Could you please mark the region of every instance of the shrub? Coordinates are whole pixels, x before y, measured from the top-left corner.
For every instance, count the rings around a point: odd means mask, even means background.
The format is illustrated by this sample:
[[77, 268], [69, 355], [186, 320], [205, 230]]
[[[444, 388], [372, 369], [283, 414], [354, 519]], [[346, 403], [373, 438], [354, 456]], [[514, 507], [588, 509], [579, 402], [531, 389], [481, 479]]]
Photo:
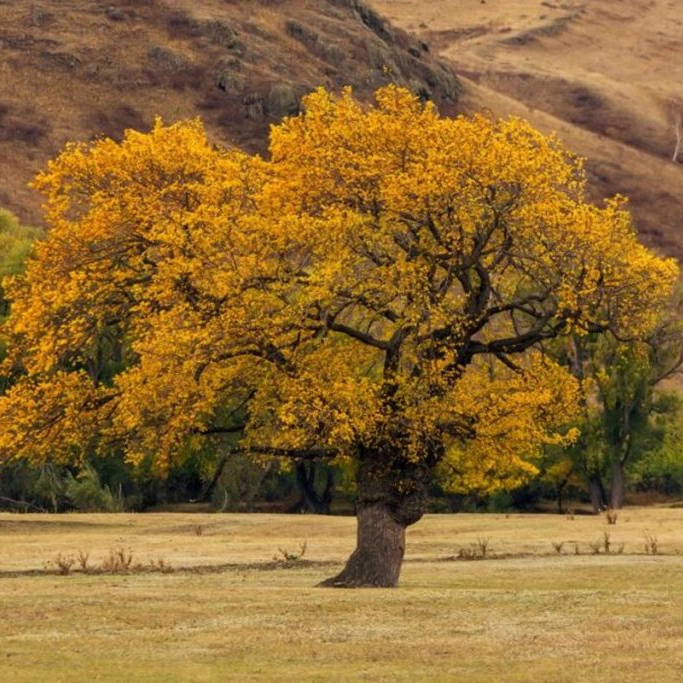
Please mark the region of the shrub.
[[113, 493], [107, 485], [102, 485], [99, 475], [92, 465], [86, 464], [75, 477], [68, 473], [65, 484], [65, 493], [70, 502], [77, 510], [85, 512], [116, 512], [123, 511], [124, 505], [121, 491]]

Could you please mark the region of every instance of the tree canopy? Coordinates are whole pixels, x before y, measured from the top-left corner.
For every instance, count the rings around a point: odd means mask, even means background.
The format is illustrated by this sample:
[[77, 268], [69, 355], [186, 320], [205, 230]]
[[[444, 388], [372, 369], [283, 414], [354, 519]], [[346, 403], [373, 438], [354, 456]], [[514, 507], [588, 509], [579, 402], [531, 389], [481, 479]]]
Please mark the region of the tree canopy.
[[359, 546], [335, 585], [394, 585], [403, 555], [403, 529], [423, 514], [427, 484], [437, 464], [464, 487], [516, 482], [533, 470], [533, 458], [542, 444], [572, 441], [576, 433], [566, 429], [577, 409], [578, 381], [543, 353], [543, 341], [565, 334], [610, 331], [621, 339], [643, 336], [654, 326], [677, 278], [678, 266], [639, 245], [623, 200], [616, 198], [599, 207], [586, 202], [582, 162], [519, 119], [497, 121], [485, 116], [445, 118], [406, 91], [392, 86], [378, 91], [374, 107], [358, 104], [347, 89], [338, 98], [321, 89], [305, 98], [303, 113], [272, 128], [269, 160], [210, 144], [199, 120], [164, 126], [159, 120], [150, 133], [128, 132], [123, 140], [70, 145], [35, 181], [47, 197], [48, 238], [37, 245], [25, 275], [10, 282], [9, 355], [1, 369], [15, 383], [0, 399], [0, 454], [67, 461], [118, 448], [133, 462], [152, 461], [161, 471], [200, 439], [223, 433], [241, 432], [240, 450], [281, 457], [350, 459], [357, 465]]
[[22, 271], [24, 262], [30, 250], [33, 241], [43, 236], [42, 230], [32, 227], [21, 225], [16, 216], [6, 209], [0, 209], [0, 317], [4, 317], [6, 313], [6, 301], [4, 291], [2, 287], [2, 279], [6, 276], [16, 275]]

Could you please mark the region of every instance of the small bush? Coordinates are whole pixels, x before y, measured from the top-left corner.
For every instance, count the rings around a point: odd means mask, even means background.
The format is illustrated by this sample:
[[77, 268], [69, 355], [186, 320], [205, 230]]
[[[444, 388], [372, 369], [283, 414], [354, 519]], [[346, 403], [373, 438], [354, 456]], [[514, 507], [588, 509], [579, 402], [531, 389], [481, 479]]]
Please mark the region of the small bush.
[[[49, 572], [56, 572], [61, 575], [69, 575], [73, 570], [85, 574], [100, 574], [141, 573], [154, 572], [169, 573], [174, 571], [171, 564], [163, 558], [151, 559], [148, 564], [138, 563], [133, 563], [133, 553], [131, 549], [115, 548], [110, 550], [99, 566], [89, 564], [90, 553], [80, 550], [77, 555], [58, 553], [55, 558], [44, 562], [44, 569]], [[289, 553], [287, 561], [292, 561], [293, 556]], [[302, 547], [302, 555], [306, 547]]]
[[131, 567], [133, 556], [132, 549], [125, 550], [121, 548], [110, 550], [108, 555], [103, 561], [101, 567], [103, 571], [110, 573], [124, 573], [129, 571]]
[[609, 554], [611, 546], [610, 536], [609, 532], [604, 532], [603, 535], [603, 543], [604, 553]]
[[477, 538], [477, 548], [482, 559], [485, 559], [488, 551], [490, 539], [486, 538]]
[[303, 541], [298, 552], [291, 552], [282, 548], [278, 548], [278, 554], [273, 556], [273, 560], [278, 563], [284, 564], [285, 563], [292, 563], [302, 559], [307, 549], [307, 541]]
[[163, 573], [169, 573], [173, 571], [173, 569], [170, 563], [162, 558], [158, 558], [155, 560], [151, 560], [149, 564], [149, 568], [153, 570], [159, 571]]
[[77, 559], [79, 564], [81, 571], [86, 572], [88, 571], [88, 566], [89, 554], [83, 551], [79, 551]]
[[109, 487], [101, 483], [99, 475], [93, 466], [86, 463], [76, 477], [69, 473], [65, 481], [65, 495], [76, 509], [83, 512], [116, 512], [123, 511], [124, 507], [123, 496], [120, 490], [114, 495]]
[[477, 559], [477, 554], [475, 548], [460, 548], [457, 554], [454, 559], [465, 560], [473, 560]]
[[46, 563], [46, 568], [55, 567], [57, 571], [60, 575], [69, 575], [75, 562], [75, 557], [63, 555], [58, 553], [54, 560]]
[[471, 546], [467, 548], [460, 548], [456, 554], [454, 555], [452, 559], [463, 560], [485, 560], [489, 551], [490, 539], [486, 538], [478, 538], [475, 543], [471, 544]]
[[656, 536], [650, 535], [646, 537], [645, 544], [645, 550], [646, 554], [651, 555], [657, 555], [659, 551], [658, 540]]

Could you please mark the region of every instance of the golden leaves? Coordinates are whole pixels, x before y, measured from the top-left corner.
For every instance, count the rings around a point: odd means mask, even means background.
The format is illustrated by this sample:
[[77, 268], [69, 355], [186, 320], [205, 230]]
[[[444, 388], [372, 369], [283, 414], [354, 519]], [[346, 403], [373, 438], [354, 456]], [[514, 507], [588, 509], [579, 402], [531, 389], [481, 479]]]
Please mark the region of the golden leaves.
[[519, 372], [480, 363], [469, 366], [453, 397], [458, 409], [471, 417], [473, 438], [452, 440], [440, 469], [442, 480], [446, 488], [455, 492], [491, 492], [501, 488], [514, 488], [537, 472], [534, 462], [541, 454], [543, 445], [567, 445], [573, 443], [579, 433], [570, 426], [578, 415], [579, 383], [568, 371], [535, 351], [527, 356]]
[[[210, 145], [198, 120], [165, 126], [158, 120], [150, 134], [128, 132], [121, 144], [108, 140], [68, 147], [35, 182], [47, 196], [48, 239], [38, 247], [26, 275], [11, 285], [10, 355], [4, 368], [20, 368], [28, 375], [0, 400], [0, 420], [17, 422], [0, 443], [6, 453], [30, 433], [38, 434], [32, 450], [46, 458], [52, 447], [39, 428], [41, 410], [64, 424], [64, 443], [80, 450], [98, 440], [124, 449], [132, 460], [153, 459], [161, 468], [206, 430], [245, 420], [245, 444], [281, 449], [324, 448], [347, 455], [380, 441], [411, 459], [431, 458], [444, 445], [459, 487], [490, 487], [527, 476], [539, 444], [565, 442], [578, 391], [568, 374], [534, 354], [523, 359], [538, 342], [560, 334], [610, 328], [622, 334], [643, 335], [653, 326], [677, 276], [677, 267], [638, 244], [622, 199], [600, 208], [585, 202], [582, 162], [519, 119], [498, 121], [482, 116], [449, 120], [399, 87], [378, 90], [375, 106], [362, 106], [347, 89], [337, 98], [321, 89], [304, 99], [304, 113], [272, 128], [270, 161]], [[93, 392], [107, 401], [83, 400]]]

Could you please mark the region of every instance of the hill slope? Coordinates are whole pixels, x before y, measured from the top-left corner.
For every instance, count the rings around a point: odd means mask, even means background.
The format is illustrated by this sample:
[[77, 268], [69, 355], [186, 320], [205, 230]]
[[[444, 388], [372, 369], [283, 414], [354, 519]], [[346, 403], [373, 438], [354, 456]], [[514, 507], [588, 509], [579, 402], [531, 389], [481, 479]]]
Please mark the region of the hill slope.
[[443, 111], [453, 107], [460, 87], [453, 72], [431, 56], [425, 43], [393, 28], [359, 0], [111, 0], [107, 2], [0, 0], [0, 205], [16, 211], [24, 221], [40, 221], [39, 197], [25, 185], [68, 140], [87, 140], [102, 134], [118, 138], [126, 127], [148, 129], [156, 114], [168, 121], [201, 115], [215, 141], [236, 144], [253, 151], [264, 151], [268, 125], [298, 110], [300, 96], [321, 84], [334, 89], [350, 84], [365, 99], [380, 85], [394, 80], [438, 101]]
[[[351, 83], [360, 97], [369, 98], [376, 87], [394, 80], [437, 100], [442, 111], [473, 110], [488, 108], [500, 115], [515, 114], [528, 118], [543, 131], [556, 131], [569, 148], [586, 157], [594, 198], [620, 193], [630, 197], [639, 230], [647, 243], [683, 260], [683, 165], [672, 161], [677, 116], [683, 117], [683, 17], [672, 0], [436, 0], [367, 0], [373, 9], [360, 0], [114, 0], [84, 3], [77, 0], [0, 0], [0, 204], [17, 212], [24, 221], [39, 222], [39, 199], [25, 184], [69, 140], [86, 140], [99, 135], [119, 137], [125, 127], [148, 128], [157, 113], [167, 121], [201, 115], [215, 140], [263, 152], [269, 124], [297, 110], [301, 95], [320, 84], [333, 89]], [[434, 52], [451, 63], [461, 80], [434, 57]]]
[[[430, 42], [434, 50], [451, 61], [464, 83], [463, 105], [468, 109], [489, 108], [499, 115], [523, 115], [544, 131], [556, 131], [569, 148], [589, 159], [588, 167], [595, 198], [620, 192], [630, 197], [637, 225], [646, 242], [683, 259], [683, 165], [672, 161], [676, 138], [676, 118], [683, 118], [683, 16], [679, 3], [672, 0], [432, 0], [428, 5], [420, 0], [370, 0], [373, 7], [400, 26]], [[678, 160], [683, 163], [683, 148]]]

